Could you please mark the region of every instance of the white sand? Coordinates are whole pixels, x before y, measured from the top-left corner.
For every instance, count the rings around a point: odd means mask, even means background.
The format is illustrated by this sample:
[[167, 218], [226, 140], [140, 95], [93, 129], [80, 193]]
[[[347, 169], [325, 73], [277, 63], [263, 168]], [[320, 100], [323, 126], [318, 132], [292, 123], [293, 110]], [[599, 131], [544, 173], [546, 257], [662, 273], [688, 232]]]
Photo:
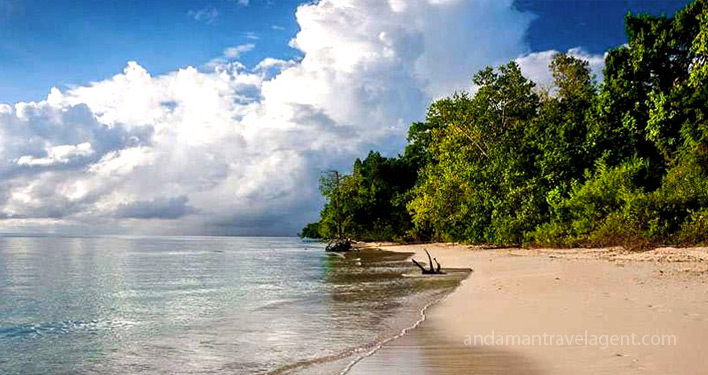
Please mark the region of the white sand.
[[[427, 312], [427, 320], [412, 333], [387, 345], [374, 355], [359, 362], [350, 374], [571, 374], [708, 374], [708, 248], [660, 249], [642, 253], [631, 253], [616, 249], [570, 250], [532, 250], [514, 249], [488, 250], [443, 244], [430, 245], [380, 246], [383, 250], [416, 252], [417, 259], [426, 259], [422, 248], [427, 248], [446, 267], [470, 267], [475, 271], [455, 292]], [[481, 335], [490, 344], [492, 330], [497, 340], [502, 335], [541, 340], [546, 333], [545, 345], [464, 345], [468, 336]], [[661, 345], [633, 345], [628, 342], [633, 334], [640, 343], [645, 335], [674, 335], [677, 343]], [[624, 342], [601, 348], [613, 335]], [[585, 336], [588, 332], [588, 343], [569, 336]], [[563, 336], [564, 343], [558, 343], [558, 336]], [[594, 336], [598, 345], [591, 345]]]

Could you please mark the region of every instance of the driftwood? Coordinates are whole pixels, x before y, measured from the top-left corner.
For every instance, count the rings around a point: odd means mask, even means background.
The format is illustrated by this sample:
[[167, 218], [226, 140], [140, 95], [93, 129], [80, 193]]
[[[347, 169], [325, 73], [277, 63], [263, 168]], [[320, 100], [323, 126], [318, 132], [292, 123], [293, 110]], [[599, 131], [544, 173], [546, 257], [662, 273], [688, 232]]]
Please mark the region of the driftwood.
[[348, 252], [352, 250], [352, 244], [351, 240], [347, 239], [338, 238], [329, 242], [325, 250], [327, 252]]
[[[441, 271], [441, 266], [439, 262], [438, 262], [436, 258], [432, 258], [430, 254], [427, 250], [428, 249], [424, 249], [428, 257], [430, 266], [429, 269], [427, 269], [417, 261], [414, 259], [412, 259], [412, 262], [421, 269], [422, 273], [427, 275], [428, 274], [445, 274], [443, 273], [445, 272]], [[433, 261], [434, 259], [436, 266], [437, 267], [434, 266]]]

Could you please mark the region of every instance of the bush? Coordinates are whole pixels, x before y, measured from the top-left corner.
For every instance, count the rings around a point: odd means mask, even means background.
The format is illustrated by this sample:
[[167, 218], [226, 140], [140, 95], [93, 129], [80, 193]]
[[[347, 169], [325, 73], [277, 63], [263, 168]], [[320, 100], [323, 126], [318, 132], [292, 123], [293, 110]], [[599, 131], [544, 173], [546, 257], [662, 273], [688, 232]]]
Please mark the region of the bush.
[[678, 243], [685, 245], [704, 245], [708, 244], [708, 209], [702, 209], [700, 210], [691, 212], [682, 225], [678, 235]]

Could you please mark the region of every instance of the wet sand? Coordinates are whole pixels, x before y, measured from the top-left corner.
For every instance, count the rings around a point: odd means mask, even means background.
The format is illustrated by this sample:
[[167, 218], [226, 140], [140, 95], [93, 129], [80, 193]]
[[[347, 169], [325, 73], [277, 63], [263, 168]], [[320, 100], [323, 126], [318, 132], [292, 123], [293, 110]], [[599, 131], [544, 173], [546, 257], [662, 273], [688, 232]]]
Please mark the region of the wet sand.
[[[384, 250], [415, 252], [418, 259], [424, 259], [423, 247], [429, 249], [445, 267], [470, 267], [475, 271], [454, 293], [427, 311], [427, 318], [418, 329], [386, 345], [373, 355], [360, 361], [349, 374], [542, 374], [708, 374], [708, 288], [708, 248], [661, 249], [640, 253], [630, 253], [621, 249], [541, 250], [506, 249], [489, 250], [444, 244], [429, 245], [378, 246]], [[504, 344], [491, 346], [490, 337], [496, 340], [507, 335], [539, 338], [535, 345]], [[666, 340], [663, 345], [639, 345], [647, 334], [647, 340]], [[568, 343], [570, 335], [589, 337], [585, 341]], [[467, 345], [475, 335], [488, 342]], [[542, 346], [539, 341], [545, 333], [548, 340]], [[637, 343], [628, 342], [634, 333]], [[616, 335], [618, 342], [609, 342]], [[562, 335], [564, 342], [557, 342]], [[663, 337], [650, 335], [672, 335]]]

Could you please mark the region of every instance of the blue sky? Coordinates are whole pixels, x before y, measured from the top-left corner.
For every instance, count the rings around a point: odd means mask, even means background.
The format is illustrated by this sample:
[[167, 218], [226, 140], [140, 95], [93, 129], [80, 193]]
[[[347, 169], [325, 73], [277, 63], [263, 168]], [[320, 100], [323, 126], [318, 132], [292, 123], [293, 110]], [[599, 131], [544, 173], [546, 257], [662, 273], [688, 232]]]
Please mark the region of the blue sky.
[[564, 50], [579, 46], [592, 53], [602, 53], [608, 48], [624, 43], [626, 39], [624, 33], [624, 16], [629, 11], [636, 13], [644, 12], [656, 15], [665, 14], [669, 17], [677, 10], [688, 4], [689, 0], [532, 0], [517, 0], [516, 4], [519, 9], [534, 12], [538, 17], [532, 24], [528, 32], [527, 39], [533, 51], [539, 51], [551, 49]]
[[0, 37], [4, 41], [0, 46], [0, 102], [13, 102], [21, 100], [38, 100], [45, 96], [49, 87], [83, 83], [119, 73], [128, 60], [137, 60], [151, 72], [160, 73], [189, 65], [199, 65], [218, 55], [227, 47], [254, 42], [253, 37], [257, 37], [258, 49], [243, 58], [245, 63], [252, 63], [266, 57], [290, 58], [297, 52], [286, 45], [296, 30], [294, 11], [301, 1], [283, 0], [268, 1], [254, 0], [247, 6], [229, 0], [197, 1], [173, 0], [165, 1], [143, 0], [104, 1], [87, 0], [0, 0]]
[[[247, 6], [235, 0], [174, 0], [166, 1], [144, 0], [107, 1], [85, 0], [0, 0], [0, 37], [4, 41], [0, 45], [0, 104], [43, 99], [51, 86], [62, 87], [100, 80], [118, 73], [129, 60], [135, 60], [153, 74], [159, 74], [189, 65], [200, 66], [212, 58], [219, 56], [225, 48], [253, 42], [257, 47], [240, 59], [249, 67], [266, 57], [288, 59], [300, 54], [287, 45], [298, 29], [294, 13], [301, 0], [251, 0]], [[687, 1], [557, 0], [517, 0], [516, 7], [538, 15], [527, 32], [526, 40], [531, 51], [564, 50], [579, 46], [592, 53], [601, 53], [609, 47], [624, 43], [623, 17], [627, 10], [671, 14]]]

